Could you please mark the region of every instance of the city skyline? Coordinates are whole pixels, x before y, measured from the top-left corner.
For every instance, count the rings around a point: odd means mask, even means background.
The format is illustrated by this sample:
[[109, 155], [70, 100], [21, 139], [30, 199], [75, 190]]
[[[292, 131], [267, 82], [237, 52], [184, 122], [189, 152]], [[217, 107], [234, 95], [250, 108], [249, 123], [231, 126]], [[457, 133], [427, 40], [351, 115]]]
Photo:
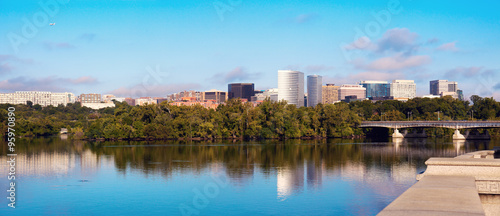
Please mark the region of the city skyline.
[[[79, 93], [97, 92], [124, 97], [163, 96], [184, 90], [226, 89], [228, 83], [256, 83], [255, 89], [277, 88], [276, 70], [298, 70], [306, 75], [317, 74], [323, 76], [323, 83], [347, 84], [365, 80], [415, 80], [418, 96], [429, 94], [427, 89], [429, 80], [449, 79], [458, 82], [467, 100], [472, 94], [500, 99], [500, 84], [497, 80], [500, 63], [494, 61], [500, 49], [495, 36], [500, 32], [500, 17], [491, 4], [475, 5], [459, 2], [419, 2], [402, 1], [348, 2], [329, 3], [321, 1], [313, 4], [298, 2], [275, 2], [267, 4], [256, 2], [171, 2], [149, 1], [105, 2], [60, 1], [54, 6], [51, 1], [29, 2], [1, 2], [0, 13], [6, 26], [0, 30], [4, 39], [0, 46], [0, 93], [29, 90]], [[474, 32], [473, 36], [462, 32]]]
[[[53, 105], [62, 104], [60, 95], [67, 94], [67, 103], [80, 102], [85, 106], [96, 103], [104, 102], [109, 103], [113, 99], [121, 102], [132, 99], [143, 101], [137, 104], [149, 103], [153, 100], [158, 104], [162, 101], [172, 101], [179, 102], [183, 101], [198, 102], [202, 102], [206, 100], [213, 100], [218, 104], [232, 98], [239, 98], [249, 102], [255, 102], [262, 101], [268, 97], [274, 101], [285, 100], [291, 104], [302, 106], [313, 107], [318, 103], [333, 103], [341, 101], [349, 102], [355, 100], [370, 100], [374, 101], [383, 100], [400, 100], [404, 101], [418, 97], [431, 98], [449, 96], [463, 101], [464, 99], [462, 90], [458, 88], [458, 83], [453, 81], [443, 80], [430, 80], [429, 85], [430, 89], [429, 94], [421, 96], [416, 96], [416, 85], [413, 80], [394, 80], [390, 83], [386, 81], [364, 80], [354, 84], [344, 84], [337, 86], [331, 83], [323, 83], [321, 75], [309, 75], [305, 81], [303, 72], [288, 70], [279, 70], [278, 75], [279, 79], [278, 83], [279, 88], [274, 88], [265, 90], [254, 90], [254, 83], [228, 83], [228, 91], [223, 91], [212, 89], [207, 91], [185, 90], [164, 96], [158, 97], [152, 96], [130, 97], [122, 97], [109, 94], [102, 94], [102, 99], [100, 93], [83, 93], [77, 96], [70, 92], [63, 93], [43, 91], [18, 91], [11, 93], [0, 93], [0, 104], [11, 103], [26, 103], [31, 100], [35, 104], [39, 104], [37, 97], [43, 97], [44, 103], [49, 103]], [[333, 99], [331, 93], [332, 87], [336, 87], [338, 92], [333, 94], [338, 95], [338, 99]], [[53, 93], [57, 99], [53, 102], [49, 99]], [[282, 88], [282, 94], [280, 97], [277, 89]], [[307, 83], [307, 88], [304, 88], [304, 82]], [[135, 105], [136, 101], [128, 104]], [[104, 107], [112, 105], [112, 103], [105, 106]]]

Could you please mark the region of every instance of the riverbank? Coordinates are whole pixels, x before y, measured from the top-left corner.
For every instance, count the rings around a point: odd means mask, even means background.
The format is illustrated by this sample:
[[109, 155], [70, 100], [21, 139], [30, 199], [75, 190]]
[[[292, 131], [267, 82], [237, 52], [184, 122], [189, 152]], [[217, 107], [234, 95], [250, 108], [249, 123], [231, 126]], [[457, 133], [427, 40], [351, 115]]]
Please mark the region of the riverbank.
[[290, 138], [284, 137], [286, 138], [249, 138], [239, 137], [217, 138], [211, 138], [195, 137], [191, 138], [187, 137], [173, 138], [157, 138], [153, 137], [141, 138], [108, 138], [110, 139], [102, 138], [81, 138], [76, 140], [93, 141], [159, 141], [163, 140], [190, 141], [202, 141], [225, 140], [237, 140], [241, 141], [258, 140], [287, 140], [291, 139], [308, 140], [320, 140], [336, 138], [349, 139], [357, 139], [366, 138], [365, 136], [357, 135], [351, 135], [353, 136], [341, 137], [306, 137]]

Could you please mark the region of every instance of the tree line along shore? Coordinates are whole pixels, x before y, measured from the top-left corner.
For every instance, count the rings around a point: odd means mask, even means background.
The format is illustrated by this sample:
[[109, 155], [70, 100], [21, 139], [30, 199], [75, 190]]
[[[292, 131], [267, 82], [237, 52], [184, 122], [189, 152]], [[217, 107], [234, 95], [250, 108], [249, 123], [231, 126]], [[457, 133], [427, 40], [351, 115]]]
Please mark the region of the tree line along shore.
[[[373, 121], [438, 120], [438, 115], [440, 120], [473, 120], [500, 120], [500, 103], [491, 98], [484, 98], [477, 96], [471, 96], [471, 102], [454, 99], [450, 97], [436, 98], [416, 98], [403, 102], [394, 100], [378, 101], [357, 101], [349, 103], [319, 104], [314, 107], [302, 107], [298, 108], [283, 101], [277, 102], [267, 100], [257, 106], [232, 99], [214, 109], [207, 109], [199, 105], [193, 106], [174, 106], [166, 103], [138, 106], [131, 106], [124, 102], [115, 102], [115, 107], [96, 110], [81, 106], [80, 103], [43, 107], [29, 103], [21, 105], [0, 104], [0, 129], [4, 137], [7, 130], [8, 107], [15, 107], [16, 136], [28, 137], [33, 136], [50, 136], [59, 134], [61, 128], [67, 128], [69, 136], [75, 139], [102, 140], [178, 139], [208, 140], [213, 139], [280, 139], [299, 138], [303, 139], [324, 138], [348, 138], [370, 136], [387, 137], [392, 131], [388, 129], [359, 128], [362, 121]], [[442, 128], [425, 129], [429, 136], [443, 137], [452, 135], [454, 130]], [[500, 136], [500, 129], [487, 129], [491, 136]]]

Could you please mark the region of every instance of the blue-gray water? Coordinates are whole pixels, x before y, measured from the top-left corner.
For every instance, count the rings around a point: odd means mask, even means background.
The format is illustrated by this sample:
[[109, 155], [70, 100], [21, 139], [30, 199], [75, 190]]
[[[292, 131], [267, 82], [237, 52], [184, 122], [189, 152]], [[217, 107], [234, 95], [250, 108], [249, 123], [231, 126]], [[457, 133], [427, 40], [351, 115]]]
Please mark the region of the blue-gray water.
[[451, 157], [468, 152], [500, 146], [500, 141], [479, 141], [455, 142], [444, 139], [406, 139], [402, 141], [339, 140], [320, 140], [254, 141], [248, 142], [236, 141], [192, 142], [164, 141], [146, 142], [89, 142], [65, 140], [56, 137], [18, 140], [16, 147], [17, 158], [16, 209], [7, 208], [7, 152], [6, 144], [2, 141], [0, 182], [2, 186], [0, 204], [0, 215], [184, 215], [254, 215], [375, 215], [414, 183], [416, 174], [425, 170], [425, 161], [430, 157], [442, 156]]

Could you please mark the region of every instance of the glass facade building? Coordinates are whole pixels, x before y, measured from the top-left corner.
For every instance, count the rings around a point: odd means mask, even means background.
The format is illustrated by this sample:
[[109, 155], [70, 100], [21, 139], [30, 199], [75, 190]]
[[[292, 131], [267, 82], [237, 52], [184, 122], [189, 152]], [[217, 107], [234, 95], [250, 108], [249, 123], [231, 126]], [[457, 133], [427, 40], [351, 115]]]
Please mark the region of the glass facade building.
[[322, 76], [316, 75], [310, 75], [308, 76], [307, 77], [307, 107], [313, 107], [322, 102]]
[[373, 98], [377, 98], [386, 97], [390, 96], [390, 84], [386, 81], [363, 81], [360, 83], [365, 89], [366, 87], [366, 98], [372, 99]]
[[254, 84], [252, 83], [231, 83], [233, 84], [228, 84], [228, 99], [237, 98], [246, 99], [249, 101], [251, 101], [251, 97], [255, 95], [254, 86]]

